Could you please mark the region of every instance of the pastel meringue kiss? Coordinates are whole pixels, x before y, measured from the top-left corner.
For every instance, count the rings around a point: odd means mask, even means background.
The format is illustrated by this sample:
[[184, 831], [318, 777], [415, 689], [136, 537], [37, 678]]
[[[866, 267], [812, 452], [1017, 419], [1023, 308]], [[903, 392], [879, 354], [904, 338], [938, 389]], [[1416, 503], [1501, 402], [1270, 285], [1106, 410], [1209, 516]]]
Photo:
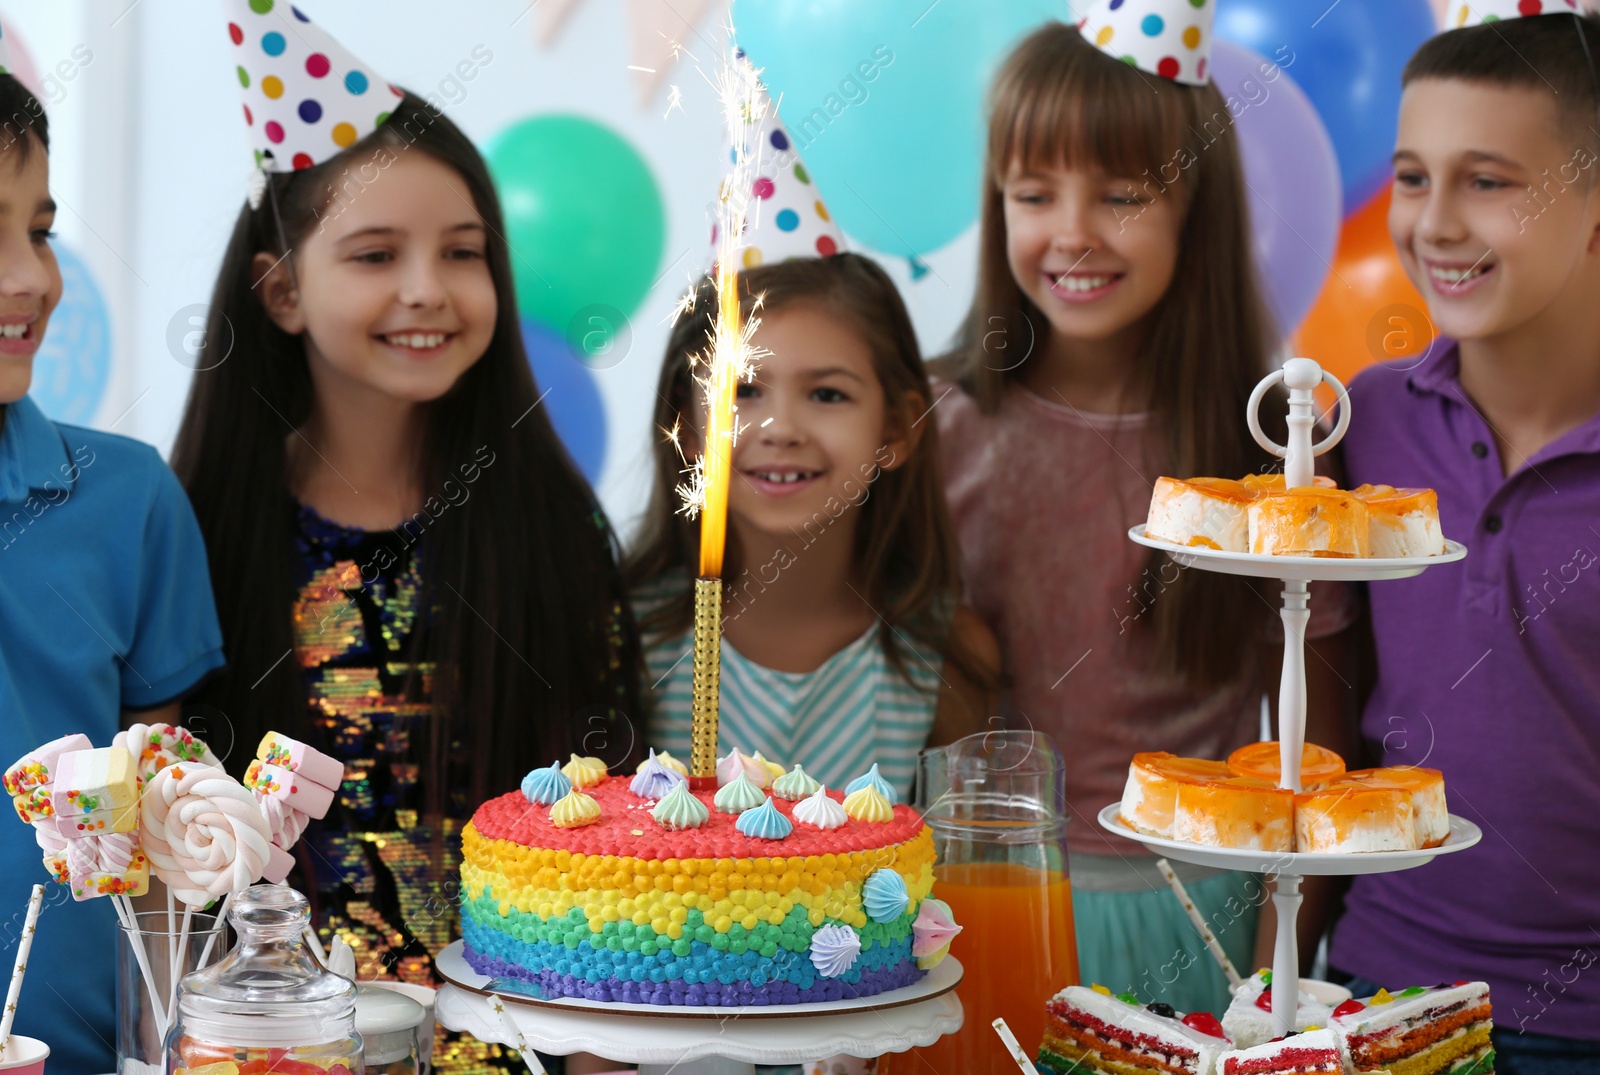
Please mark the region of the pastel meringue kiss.
[[573, 752], [568, 763], [561, 768], [561, 772], [570, 780], [574, 788], [581, 790], [600, 784], [607, 776], [607, 767], [601, 759], [590, 756], [580, 756]]
[[888, 799], [870, 784], [846, 795], [843, 804], [844, 812], [851, 818], [859, 821], [875, 823], [887, 823], [893, 820], [893, 808]]
[[782, 840], [793, 832], [793, 823], [778, 811], [772, 799], [764, 797], [760, 806], [745, 811], [738, 816], [734, 827], [739, 833], [752, 838], [772, 840]]
[[646, 800], [657, 801], [663, 798], [676, 786], [687, 783], [687, 777], [668, 767], [655, 757], [651, 756], [630, 782], [630, 789], [634, 795]]
[[600, 820], [602, 813], [599, 803], [592, 797], [574, 788], [550, 809], [550, 820], [555, 826], [563, 828], [576, 828], [595, 823]]
[[710, 811], [689, 789], [686, 780], [674, 786], [652, 809], [651, 816], [664, 830], [679, 831], [699, 828], [709, 820]]
[[732, 783], [741, 772], [755, 787], [763, 789], [770, 785], [772, 777], [766, 765], [736, 748], [717, 761], [717, 776], [720, 787]]
[[683, 776], [687, 777], [689, 774], [687, 766], [666, 751], [656, 751], [650, 748], [647, 758], [636, 767], [636, 772], [642, 771], [651, 760], [655, 760]]
[[818, 974], [825, 978], [837, 978], [847, 973], [856, 961], [861, 949], [860, 937], [855, 931], [845, 926], [834, 924], [827, 924], [816, 930], [812, 937], [810, 953], [810, 959]]
[[898, 794], [890, 784], [881, 776], [878, 763], [873, 763], [868, 772], [848, 783], [845, 789], [846, 796], [869, 786], [878, 791], [891, 807], [898, 805]]
[[948, 954], [951, 940], [962, 931], [962, 927], [955, 922], [951, 908], [943, 901], [928, 896], [921, 902], [913, 926], [912, 956], [916, 958], [921, 969], [930, 970], [939, 964]]
[[713, 804], [720, 813], [739, 814], [762, 804], [766, 799], [765, 793], [743, 772], [739, 772], [733, 779], [718, 790], [713, 799]]
[[572, 783], [562, 771], [559, 762], [553, 762], [550, 766], [531, 770], [524, 778], [521, 784], [522, 795], [532, 803], [548, 806], [553, 806], [568, 794], [572, 789]]
[[797, 803], [791, 812], [795, 820], [824, 830], [836, 829], [847, 823], [848, 817], [840, 803], [829, 796], [825, 786], [819, 786], [817, 790], [804, 800]]
[[862, 905], [868, 917], [873, 921], [885, 924], [893, 922], [906, 912], [910, 902], [910, 897], [904, 878], [896, 871], [890, 868], [881, 868], [874, 871], [862, 885]]
[[805, 772], [798, 762], [791, 771], [773, 780], [772, 791], [777, 797], [792, 802], [804, 799], [815, 793], [821, 784]]

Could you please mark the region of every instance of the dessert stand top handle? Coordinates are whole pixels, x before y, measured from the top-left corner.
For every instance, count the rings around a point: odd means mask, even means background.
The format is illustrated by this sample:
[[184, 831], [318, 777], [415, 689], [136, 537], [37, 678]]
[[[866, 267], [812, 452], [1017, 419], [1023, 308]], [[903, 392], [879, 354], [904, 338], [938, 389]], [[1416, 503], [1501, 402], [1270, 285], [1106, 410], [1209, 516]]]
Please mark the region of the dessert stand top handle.
[[[1297, 357], [1285, 362], [1282, 368], [1266, 376], [1252, 392], [1247, 408], [1247, 423], [1255, 440], [1265, 451], [1285, 460], [1286, 488], [1310, 487], [1314, 478], [1314, 458], [1338, 445], [1348, 429], [1351, 413], [1350, 401], [1344, 385], [1332, 374], [1310, 359]], [[1257, 412], [1267, 391], [1280, 382], [1289, 389], [1288, 445], [1280, 445], [1269, 438], [1261, 428]], [[1310, 436], [1315, 423], [1314, 390], [1322, 383], [1330, 384], [1338, 396], [1339, 414], [1334, 428], [1327, 437], [1313, 445]]]

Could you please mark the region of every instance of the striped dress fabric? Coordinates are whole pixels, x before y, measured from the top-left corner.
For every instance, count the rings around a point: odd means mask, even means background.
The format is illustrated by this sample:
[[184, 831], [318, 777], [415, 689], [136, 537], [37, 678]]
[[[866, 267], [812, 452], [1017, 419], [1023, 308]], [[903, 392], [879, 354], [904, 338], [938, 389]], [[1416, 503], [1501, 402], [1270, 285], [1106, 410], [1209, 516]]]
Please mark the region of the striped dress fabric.
[[[931, 730], [941, 684], [942, 655], [927, 648], [903, 631], [897, 633], [910, 682], [896, 671], [879, 644], [876, 624], [810, 673], [772, 671], [744, 657], [724, 638], [721, 645], [719, 757], [735, 747], [791, 768], [796, 762], [830, 789], [840, 789], [877, 763], [883, 776], [907, 802], [918, 756]], [[647, 725], [646, 746], [668, 750], [687, 764], [691, 748], [693, 658], [690, 632], [675, 637], [647, 639], [645, 652], [652, 689], [652, 709]], [[662, 591], [634, 597], [639, 606]]]

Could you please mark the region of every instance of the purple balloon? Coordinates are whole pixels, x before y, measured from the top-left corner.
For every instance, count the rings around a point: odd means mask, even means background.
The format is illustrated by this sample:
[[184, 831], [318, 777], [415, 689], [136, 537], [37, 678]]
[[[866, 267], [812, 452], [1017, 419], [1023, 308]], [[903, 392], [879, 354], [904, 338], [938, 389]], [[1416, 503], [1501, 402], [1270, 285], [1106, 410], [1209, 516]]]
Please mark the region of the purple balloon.
[[1256, 265], [1279, 329], [1286, 336], [1294, 331], [1312, 307], [1332, 266], [1341, 227], [1343, 207], [1339, 163], [1330, 137], [1312, 103], [1285, 71], [1247, 48], [1215, 39], [1211, 75], [1234, 117], [1248, 193]]

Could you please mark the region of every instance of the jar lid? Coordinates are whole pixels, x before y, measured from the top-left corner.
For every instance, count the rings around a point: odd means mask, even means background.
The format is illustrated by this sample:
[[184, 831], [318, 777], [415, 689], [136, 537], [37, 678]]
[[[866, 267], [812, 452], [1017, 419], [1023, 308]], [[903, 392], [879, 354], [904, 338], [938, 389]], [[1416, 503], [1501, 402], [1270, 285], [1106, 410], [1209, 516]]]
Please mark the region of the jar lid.
[[376, 986], [358, 983], [355, 1014], [355, 1028], [362, 1037], [365, 1061], [368, 1065], [393, 1063], [410, 1056], [416, 1031], [426, 1018], [425, 1008], [410, 997]]
[[354, 983], [323, 968], [305, 944], [304, 935], [309, 917], [309, 904], [302, 894], [284, 885], [258, 884], [235, 896], [228, 917], [239, 937], [236, 946], [217, 964], [186, 976], [180, 985], [179, 1012], [186, 1033], [210, 1040], [246, 1046], [319, 1043], [343, 1040], [352, 1034], [356, 991]]

